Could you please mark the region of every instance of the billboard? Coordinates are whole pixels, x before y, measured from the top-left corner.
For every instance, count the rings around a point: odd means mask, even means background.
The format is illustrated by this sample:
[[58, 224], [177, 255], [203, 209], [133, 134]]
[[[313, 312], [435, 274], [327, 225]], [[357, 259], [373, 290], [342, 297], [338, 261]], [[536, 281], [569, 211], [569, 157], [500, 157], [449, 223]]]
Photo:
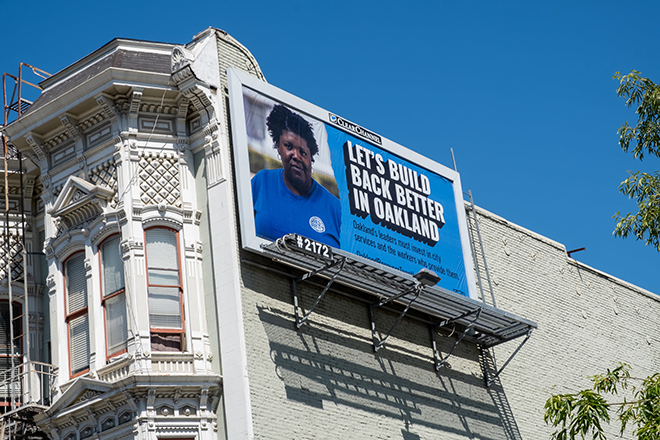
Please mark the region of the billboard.
[[385, 269], [413, 275], [425, 267], [441, 276], [437, 287], [476, 299], [474, 276], [460, 181], [458, 173], [354, 123], [233, 68], [229, 68], [230, 105], [237, 187], [243, 248], [259, 252], [260, 246], [290, 233], [295, 233], [337, 253], [347, 253]]

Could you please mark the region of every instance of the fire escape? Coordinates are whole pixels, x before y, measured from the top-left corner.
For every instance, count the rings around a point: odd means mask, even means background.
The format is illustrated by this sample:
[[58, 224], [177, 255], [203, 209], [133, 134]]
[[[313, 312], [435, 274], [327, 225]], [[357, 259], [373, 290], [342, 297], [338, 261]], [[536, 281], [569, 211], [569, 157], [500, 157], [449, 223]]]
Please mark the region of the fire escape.
[[48, 438], [34, 424], [34, 416], [48, 408], [51, 402], [51, 387], [55, 372], [54, 366], [30, 359], [36, 353], [30, 346], [30, 307], [35, 307], [38, 286], [28, 273], [28, 265], [39, 264], [36, 259], [42, 252], [29, 252], [33, 245], [27, 243], [26, 234], [31, 219], [25, 218], [25, 192], [26, 160], [4, 135], [1, 129], [22, 116], [32, 104], [25, 96], [24, 86], [29, 86], [34, 91], [41, 91], [39, 86], [23, 79], [24, 70], [45, 80], [50, 74], [22, 62], [18, 70], [18, 77], [4, 72], [2, 79], [3, 93], [3, 124], [0, 128], [4, 169], [4, 199], [0, 205], [4, 205], [4, 217], [0, 220], [3, 230], [0, 239], [0, 282], [7, 290], [6, 308], [0, 307], [0, 439], [22, 440]]

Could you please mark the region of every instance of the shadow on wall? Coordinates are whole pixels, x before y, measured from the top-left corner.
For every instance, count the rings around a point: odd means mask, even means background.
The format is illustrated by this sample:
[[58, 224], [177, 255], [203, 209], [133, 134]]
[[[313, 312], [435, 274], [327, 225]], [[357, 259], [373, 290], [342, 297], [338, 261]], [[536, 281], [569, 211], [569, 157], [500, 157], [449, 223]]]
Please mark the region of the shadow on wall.
[[[349, 330], [326, 327], [317, 322], [305, 325], [296, 332], [293, 315], [273, 308], [258, 308], [259, 317], [269, 341], [271, 359], [277, 375], [284, 385], [288, 399], [322, 410], [334, 411], [338, 408], [352, 408], [374, 416], [373, 423], [380, 425], [384, 423], [400, 427], [403, 440], [417, 440], [441, 433], [469, 439], [477, 438], [487, 440], [522, 440], [500, 384], [496, 382], [487, 390], [478, 371], [479, 351], [473, 344], [462, 344], [456, 350], [461, 368], [444, 368], [435, 373], [429, 344], [428, 358], [413, 349], [408, 351], [383, 349], [376, 354], [368, 336], [352, 334]], [[420, 338], [430, 338], [422, 333], [426, 326], [416, 323], [407, 330], [416, 332]], [[445, 353], [452, 347], [454, 340], [447, 337], [438, 348]], [[344, 319], [351, 322], [361, 314], [349, 314]], [[365, 326], [365, 334], [367, 321], [349, 323]], [[417, 343], [425, 344], [427, 340], [423, 339]], [[333, 423], [330, 415], [326, 422]]]
[[[502, 421], [502, 425], [505, 431], [507, 440], [523, 440], [520, 433], [511, 408], [505, 394], [500, 381], [499, 377], [494, 379], [492, 384], [488, 389], [489, 394], [500, 415]], [[489, 351], [482, 351], [482, 366], [486, 365], [491, 373], [499, 370], [495, 359]], [[541, 419], [538, 420], [540, 424]]]

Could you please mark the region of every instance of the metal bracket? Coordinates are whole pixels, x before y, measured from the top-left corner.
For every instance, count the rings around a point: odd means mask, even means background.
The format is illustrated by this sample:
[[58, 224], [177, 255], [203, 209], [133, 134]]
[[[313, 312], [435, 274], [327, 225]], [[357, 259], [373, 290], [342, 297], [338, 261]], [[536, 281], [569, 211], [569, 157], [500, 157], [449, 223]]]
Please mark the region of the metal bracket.
[[486, 387], [490, 387], [491, 384], [498, 378], [500, 374], [531, 336], [532, 328], [529, 329], [525, 338], [497, 372], [493, 377], [489, 377], [488, 370], [488, 366], [486, 361], [485, 350], [482, 346], [481, 350], [482, 358], [484, 374], [484, 378]]
[[[371, 320], [372, 336], [374, 347], [374, 351], [377, 352], [384, 344], [395, 328], [401, 321], [411, 306], [420, 295], [424, 288], [424, 284], [418, 284], [413, 287], [402, 292], [390, 298], [384, 299], [377, 303], [371, 304], [369, 307], [370, 316]], [[412, 299], [408, 303], [403, 311], [396, 320], [388, 332], [383, 338], [379, 339], [376, 333], [374, 315], [373, 310], [413, 292], [415, 293]]]
[[[296, 324], [296, 328], [299, 329], [303, 325], [329, 289], [332, 284], [343, 269], [346, 261], [343, 257], [342, 259], [333, 261], [318, 269], [309, 272], [296, 279], [292, 279], [292, 286], [294, 301], [294, 309]], [[299, 307], [296, 284], [301, 281], [305, 281], [313, 276], [337, 266], [338, 264], [340, 266], [337, 272], [332, 276], [323, 290], [306, 314], [301, 319], [299, 315]]]
[[[434, 360], [436, 371], [438, 371], [451, 355], [458, 345], [474, 326], [479, 318], [483, 308], [480, 307], [474, 310], [466, 312], [454, 318], [446, 319], [437, 325], [433, 326], [430, 326], [430, 331], [431, 335]], [[466, 327], [449, 352], [445, 356], [440, 359], [439, 358], [436, 342], [435, 333], [436, 330], [456, 321], [467, 317], [474, 314], [475, 316]]]

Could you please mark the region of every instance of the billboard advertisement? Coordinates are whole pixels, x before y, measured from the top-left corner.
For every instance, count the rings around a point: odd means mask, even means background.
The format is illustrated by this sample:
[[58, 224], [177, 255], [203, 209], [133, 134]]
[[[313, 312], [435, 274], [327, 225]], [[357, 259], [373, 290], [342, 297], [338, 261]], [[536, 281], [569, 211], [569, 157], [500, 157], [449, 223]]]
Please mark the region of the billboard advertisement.
[[243, 248], [259, 252], [262, 245], [292, 232], [332, 248], [333, 252], [345, 254], [388, 270], [414, 274], [423, 268], [434, 271], [441, 279], [437, 287], [476, 299], [474, 276], [461, 187], [458, 173], [354, 123], [230, 67], [228, 71], [232, 131]]

